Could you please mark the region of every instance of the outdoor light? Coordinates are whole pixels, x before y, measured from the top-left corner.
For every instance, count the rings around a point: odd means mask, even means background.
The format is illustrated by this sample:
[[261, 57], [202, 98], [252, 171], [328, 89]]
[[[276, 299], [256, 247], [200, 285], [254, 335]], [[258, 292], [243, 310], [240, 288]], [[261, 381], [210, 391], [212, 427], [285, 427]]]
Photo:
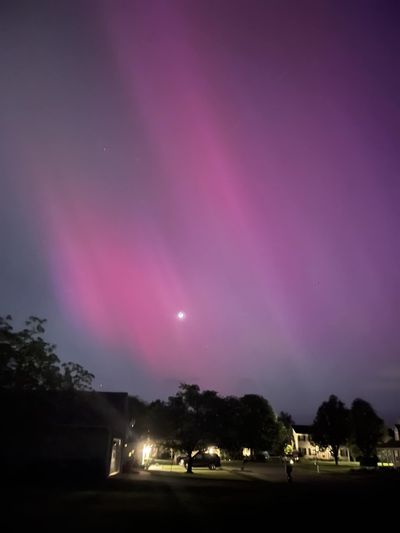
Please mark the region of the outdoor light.
[[207, 448], [206, 453], [211, 454], [215, 454], [220, 455], [220, 451], [219, 448], [213, 445]]
[[147, 463], [149, 461], [151, 453], [152, 447], [152, 445], [147, 443], [148, 444], [144, 444], [142, 454], [142, 463], [143, 465]]

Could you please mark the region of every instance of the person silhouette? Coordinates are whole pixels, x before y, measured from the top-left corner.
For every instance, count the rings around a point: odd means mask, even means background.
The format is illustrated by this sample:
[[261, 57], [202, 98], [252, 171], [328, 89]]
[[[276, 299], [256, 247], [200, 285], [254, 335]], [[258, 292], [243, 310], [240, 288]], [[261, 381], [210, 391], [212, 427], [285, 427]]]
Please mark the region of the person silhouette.
[[290, 483], [293, 481], [292, 476], [293, 466], [294, 462], [293, 459], [290, 459], [286, 461], [285, 468], [288, 482]]

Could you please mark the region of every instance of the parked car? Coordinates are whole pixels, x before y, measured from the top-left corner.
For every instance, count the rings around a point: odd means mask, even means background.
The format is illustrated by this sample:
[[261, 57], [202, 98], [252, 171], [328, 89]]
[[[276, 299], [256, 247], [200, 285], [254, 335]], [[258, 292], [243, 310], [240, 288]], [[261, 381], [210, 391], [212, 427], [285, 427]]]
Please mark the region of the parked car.
[[[212, 470], [215, 470], [216, 468], [221, 466], [221, 462], [220, 457], [216, 454], [211, 454], [206, 452], [202, 452], [198, 451], [192, 458], [192, 466], [196, 468], [199, 467], [207, 467]], [[179, 464], [187, 468], [188, 462], [188, 456], [180, 458]]]
[[246, 458], [248, 460], [246, 461], [257, 462], [265, 462], [269, 460], [270, 458], [268, 451], [261, 451], [263, 452], [258, 452]]

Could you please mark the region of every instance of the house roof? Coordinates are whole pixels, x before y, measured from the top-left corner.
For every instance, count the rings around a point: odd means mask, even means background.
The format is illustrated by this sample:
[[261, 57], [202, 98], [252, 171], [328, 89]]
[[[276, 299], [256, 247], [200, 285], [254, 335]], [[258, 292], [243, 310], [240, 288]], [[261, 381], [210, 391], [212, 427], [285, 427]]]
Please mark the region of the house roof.
[[312, 432], [312, 426], [310, 425], [293, 425], [292, 428], [296, 433], [301, 434], [311, 434]]
[[390, 440], [390, 441], [383, 443], [378, 444], [377, 449], [384, 449], [393, 448], [400, 449], [400, 441], [397, 441], [393, 439]]

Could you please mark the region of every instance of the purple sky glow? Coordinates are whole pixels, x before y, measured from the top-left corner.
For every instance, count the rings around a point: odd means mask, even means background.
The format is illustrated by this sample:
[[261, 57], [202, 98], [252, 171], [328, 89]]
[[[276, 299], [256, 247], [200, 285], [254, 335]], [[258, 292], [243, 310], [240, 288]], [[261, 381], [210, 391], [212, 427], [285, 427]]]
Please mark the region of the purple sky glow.
[[357, 395], [369, 401], [388, 422], [400, 415], [400, 146], [400, 11], [396, 1], [227, 1], [198, 0], [86, 1], [78, 2], [2, 2], [0, 7], [2, 80], [0, 86], [2, 114], [0, 176], [0, 314], [12, 313], [19, 323], [32, 313], [49, 319], [47, 338], [57, 344], [60, 358], [81, 363], [96, 375], [96, 386], [108, 390], [124, 390], [148, 400], [174, 393], [180, 381], [189, 382], [227, 394], [260, 393], [278, 410], [290, 411], [298, 423], [311, 422], [320, 403], [333, 393], [349, 404]]

